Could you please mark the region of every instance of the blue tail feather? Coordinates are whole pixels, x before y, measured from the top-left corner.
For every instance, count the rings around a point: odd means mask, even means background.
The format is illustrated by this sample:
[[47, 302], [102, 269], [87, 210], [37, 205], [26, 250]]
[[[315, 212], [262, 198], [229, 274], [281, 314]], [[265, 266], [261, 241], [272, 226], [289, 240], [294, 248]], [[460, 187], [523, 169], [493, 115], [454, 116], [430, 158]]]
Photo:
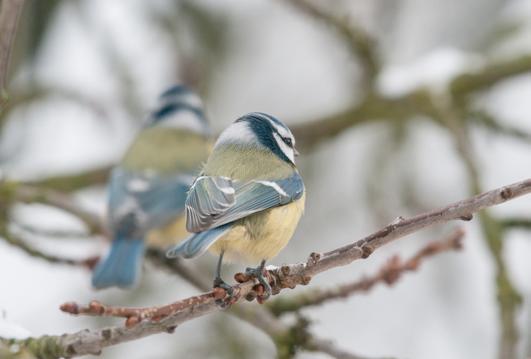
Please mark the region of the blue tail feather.
[[99, 262], [93, 272], [92, 279], [92, 286], [99, 289], [114, 286], [125, 288], [129, 288], [135, 284], [141, 268], [144, 251], [144, 241], [141, 239], [136, 239], [116, 238], [112, 243], [110, 253], [103, 259]]
[[211, 229], [207, 231], [196, 233], [191, 236], [187, 239], [176, 246], [167, 251], [166, 256], [170, 258], [178, 257], [191, 258], [201, 255], [217, 240], [230, 229], [233, 223], [231, 223]]

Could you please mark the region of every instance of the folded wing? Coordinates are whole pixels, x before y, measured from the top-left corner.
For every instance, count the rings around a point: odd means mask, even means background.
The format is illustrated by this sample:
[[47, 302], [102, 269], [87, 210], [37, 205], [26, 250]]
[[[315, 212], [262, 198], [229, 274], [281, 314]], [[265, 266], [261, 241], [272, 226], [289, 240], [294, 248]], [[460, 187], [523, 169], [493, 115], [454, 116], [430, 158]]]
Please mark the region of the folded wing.
[[274, 181], [256, 180], [245, 182], [234, 180], [224, 177], [201, 176], [195, 181], [190, 190], [186, 203], [187, 230], [191, 232], [200, 232], [221, 226], [261, 211], [271, 208], [287, 204], [301, 197], [304, 191], [304, 185], [299, 174], [295, 172], [291, 177]]
[[185, 175], [168, 175], [162, 176], [128, 171], [121, 168], [113, 170], [110, 187], [109, 214], [111, 224], [115, 232], [127, 236], [142, 236], [151, 229], [167, 224], [173, 219], [184, 213], [185, 202], [188, 190], [194, 177]]

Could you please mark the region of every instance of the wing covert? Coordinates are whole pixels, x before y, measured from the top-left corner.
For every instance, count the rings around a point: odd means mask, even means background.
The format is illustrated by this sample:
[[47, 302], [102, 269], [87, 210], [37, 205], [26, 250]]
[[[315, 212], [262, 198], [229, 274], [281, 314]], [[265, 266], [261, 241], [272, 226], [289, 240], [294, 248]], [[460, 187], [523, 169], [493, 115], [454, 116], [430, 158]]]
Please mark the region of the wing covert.
[[[203, 176], [198, 179], [191, 188], [186, 202], [187, 230], [191, 232], [200, 232], [226, 224], [267, 209], [287, 204], [300, 198], [304, 191], [304, 184], [299, 174], [295, 172], [291, 177], [284, 179], [271, 181], [263, 180], [244, 182], [233, 180], [223, 177], [215, 177]], [[219, 186], [212, 186], [213, 182]]]

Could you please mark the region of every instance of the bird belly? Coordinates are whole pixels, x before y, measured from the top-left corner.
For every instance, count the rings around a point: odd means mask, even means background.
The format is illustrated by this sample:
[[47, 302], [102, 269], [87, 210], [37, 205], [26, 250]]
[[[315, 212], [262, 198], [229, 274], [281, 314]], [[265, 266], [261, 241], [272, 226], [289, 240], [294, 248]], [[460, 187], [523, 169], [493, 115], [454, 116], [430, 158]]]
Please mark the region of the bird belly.
[[295, 230], [304, 210], [305, 195], [300, 199], [284, 206], [277, 207], [263, 211], [237, 221], [234, 224], [230, 231], [215, 242], [208, 250], [217, 255], [224, 251], [224, 259], [231, 261], [236, 261], [250, 263], [258, 263], [263, 259], [267, 260], [276, 256], [287, 244], [293, 235]]
[[170, 246], [178, 243], [190, 235], [186, 230], [186, 219], [184, 215], [183, 215], [166, 225], [160, 228], [154, 229], [149, 232], [147, 236], [147, 245], [162, 248], [166, 248]]

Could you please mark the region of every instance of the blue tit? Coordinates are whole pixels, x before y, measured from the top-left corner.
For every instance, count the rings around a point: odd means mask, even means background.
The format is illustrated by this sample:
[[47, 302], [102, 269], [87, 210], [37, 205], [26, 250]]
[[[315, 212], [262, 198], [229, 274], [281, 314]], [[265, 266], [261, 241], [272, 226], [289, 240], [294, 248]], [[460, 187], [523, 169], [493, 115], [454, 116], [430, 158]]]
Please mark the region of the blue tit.
[[188, 189], [208, 158], [210, 132], [201, 101], [198, 96], [181, 84], [169, 89], [160, 96], [158, 107], [150, 115], [147, 122], [130, 146], [120, 164], [113, 169], [110, 177], [108, 209], [108, 219], [113, 238], [109, 254], [95, 267], [92, 278], [92, 285], [96, 288], [115, 286], [126, 288], [135, 285], [142, 264], [145, 242], [166, 242], [165, 248], [169, 247], [168, 240], [173, 244], [189, 235], [185, 227], [185, 202]]
[[262, 113], [254, 112], [241, 117], [221, 133], [201, 173], [191, 187], [186, 200], [186, 229], [194, 234], [167, 252], [168, 257], [179, 257], [190, 258], [198, 256], [207, 250], [219, 256], [214, 286], [226, 289], [230, 295], [231, 289], [221, 278], [220, 271], [223, 258], [230, 260], [240, 260], [261, 264], [255, 269], [248, 269], [247, 274], [254, 276], [264, 287], [267, 298], [271, 293], [271, 287], [263, 275], [265, 262], [278, 254], [286, 245], [291, 238], [304, 211], [305, 191], [303, 181], [295, 165], [295, 139], [287, 126], [275, 117]]

